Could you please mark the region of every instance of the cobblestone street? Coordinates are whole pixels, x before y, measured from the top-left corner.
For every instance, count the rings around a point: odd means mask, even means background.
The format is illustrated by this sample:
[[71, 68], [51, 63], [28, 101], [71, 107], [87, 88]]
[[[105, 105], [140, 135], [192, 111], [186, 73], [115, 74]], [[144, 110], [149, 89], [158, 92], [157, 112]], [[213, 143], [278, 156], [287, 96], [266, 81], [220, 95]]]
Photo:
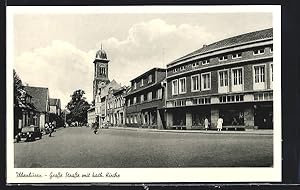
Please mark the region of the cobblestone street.
[[126, 130], [102, 129], [96, 136], [90, 128], [80, 127], [70, 127], [59, 130], [53, 134], [53, 137], [43, 136], [42, 140], [37, 140], [33, 142], [27, 142], [15, 143], [15, 167], [31, 167], [54, 168], [110, 168], [114, 167], [119, 168], [127, 167], [131, 168], [138, 167], [217, 167], [228, 166], [232, 167], [263, 166], [272, 166], [273, 154], [272, 142], [273, 138], [272, 135], [238, 134], [214, 134], [192, 133], [179, 133], [157, 132], [141, 130]]

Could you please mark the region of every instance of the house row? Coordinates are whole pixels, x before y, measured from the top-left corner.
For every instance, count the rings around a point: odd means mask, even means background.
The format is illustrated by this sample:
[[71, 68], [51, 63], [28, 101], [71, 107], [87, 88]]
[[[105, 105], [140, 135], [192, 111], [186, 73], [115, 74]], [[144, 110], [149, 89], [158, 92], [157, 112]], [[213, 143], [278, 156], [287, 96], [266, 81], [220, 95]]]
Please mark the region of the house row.
[[[36, 87], [26, 85], [21, 93], [20, 99], [18, 101], [18, 105], [14, 115], [15, 119], [14, 118], [15, 124], [15, 134], [24, 127], [32, 125], [38, 126], [43, 131], [45, 127], [45, 123], [50, 122], [56, 122], [56, 118], [61, 115], [61, 106], [60, 99], [53, 99], [49, 97], [49, 89], [44, 87]], [[52, 118], [50, 117], [56, 115]]]
[[[153, 68], [131, 80], [131, 87], [125, 87], [109, 85], [107, 72], [108, 60], [104, 51], [98, 52], [95, 61], [95, 70], [94, 89], [99, 89], [94, 94], [99, 106], [94, 107], [102, 122], [108, 122], [116, 125], [121, 124], [130, 127], [142, 127], [164, 129], [200, 129], [204, 127], [204, 119], [208, 118], [211, 128], [215, 128], [218, 118], [223, 118], [225, 128], [244, 128], [273, 129], [273, 29], [271, 28], [240, 35], [225, 39], [202, 47], [167, 64], [167, 68]], [[122, 89], [122, 96], [118, 96], [117, 92]], [[120, 114], [116, 114], [117, 107]]]

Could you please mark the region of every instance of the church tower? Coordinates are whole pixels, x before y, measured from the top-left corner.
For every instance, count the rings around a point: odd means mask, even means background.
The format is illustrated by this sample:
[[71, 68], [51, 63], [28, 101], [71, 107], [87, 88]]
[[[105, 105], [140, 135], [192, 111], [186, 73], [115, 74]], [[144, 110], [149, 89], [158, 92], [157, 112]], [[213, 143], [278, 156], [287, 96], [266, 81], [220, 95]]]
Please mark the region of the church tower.
[[93, 90], [93, 99], [94, 101], [98, 91], [101, 84], [102, 86], [107, 84], [110, 82], [108, 76], [108, 64], [109, 60], [107, 59], [107, 55], [105, 51], [102, 49], [102, 45], [101, 44], [101, 49], [97, 51], [95, 59], [93, 63], [94, 63], [94, 71]]

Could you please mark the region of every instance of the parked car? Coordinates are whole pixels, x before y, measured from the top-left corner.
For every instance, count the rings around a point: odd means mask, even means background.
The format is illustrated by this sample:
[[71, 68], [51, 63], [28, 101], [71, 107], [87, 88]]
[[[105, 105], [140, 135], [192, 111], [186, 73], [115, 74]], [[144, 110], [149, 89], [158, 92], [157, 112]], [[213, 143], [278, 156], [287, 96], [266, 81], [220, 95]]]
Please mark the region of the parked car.
[[38, 126], [30, 125], [32, 126], [27, 126], [22, 128], [20, 133], [17, 135], [16, 136], [16, 142], [18, 142], [22, 140], [23, 139], [25, 139], [25, 141], [32, 141], [36, 139], [38, 137], [40, 139], [42, 139], [42, 134]]

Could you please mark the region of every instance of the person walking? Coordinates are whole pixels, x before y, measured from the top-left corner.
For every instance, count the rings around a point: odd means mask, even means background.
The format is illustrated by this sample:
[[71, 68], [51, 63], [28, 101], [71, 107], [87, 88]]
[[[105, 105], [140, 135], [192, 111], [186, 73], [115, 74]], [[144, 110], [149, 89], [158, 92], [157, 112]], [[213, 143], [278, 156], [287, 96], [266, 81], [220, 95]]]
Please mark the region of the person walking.
[[220, 131], [222, 130], [223, 121], [222, 117], [218, 117], [220, 118], [217, 120], [217, 130]]
[[94, 124], [94, 134], [97, 134], [99, 128], [99, 124], [97, 120], [96, 121]]
[[48, 129], [49, 127], [49, 137], [51, 137], [53, 131], [52, 128], [52, 123], [50, 121], [49, 125]]
[[205, 130], [207, 131], [209, 127], [209, 122], [206, 116], [204, 122]]

